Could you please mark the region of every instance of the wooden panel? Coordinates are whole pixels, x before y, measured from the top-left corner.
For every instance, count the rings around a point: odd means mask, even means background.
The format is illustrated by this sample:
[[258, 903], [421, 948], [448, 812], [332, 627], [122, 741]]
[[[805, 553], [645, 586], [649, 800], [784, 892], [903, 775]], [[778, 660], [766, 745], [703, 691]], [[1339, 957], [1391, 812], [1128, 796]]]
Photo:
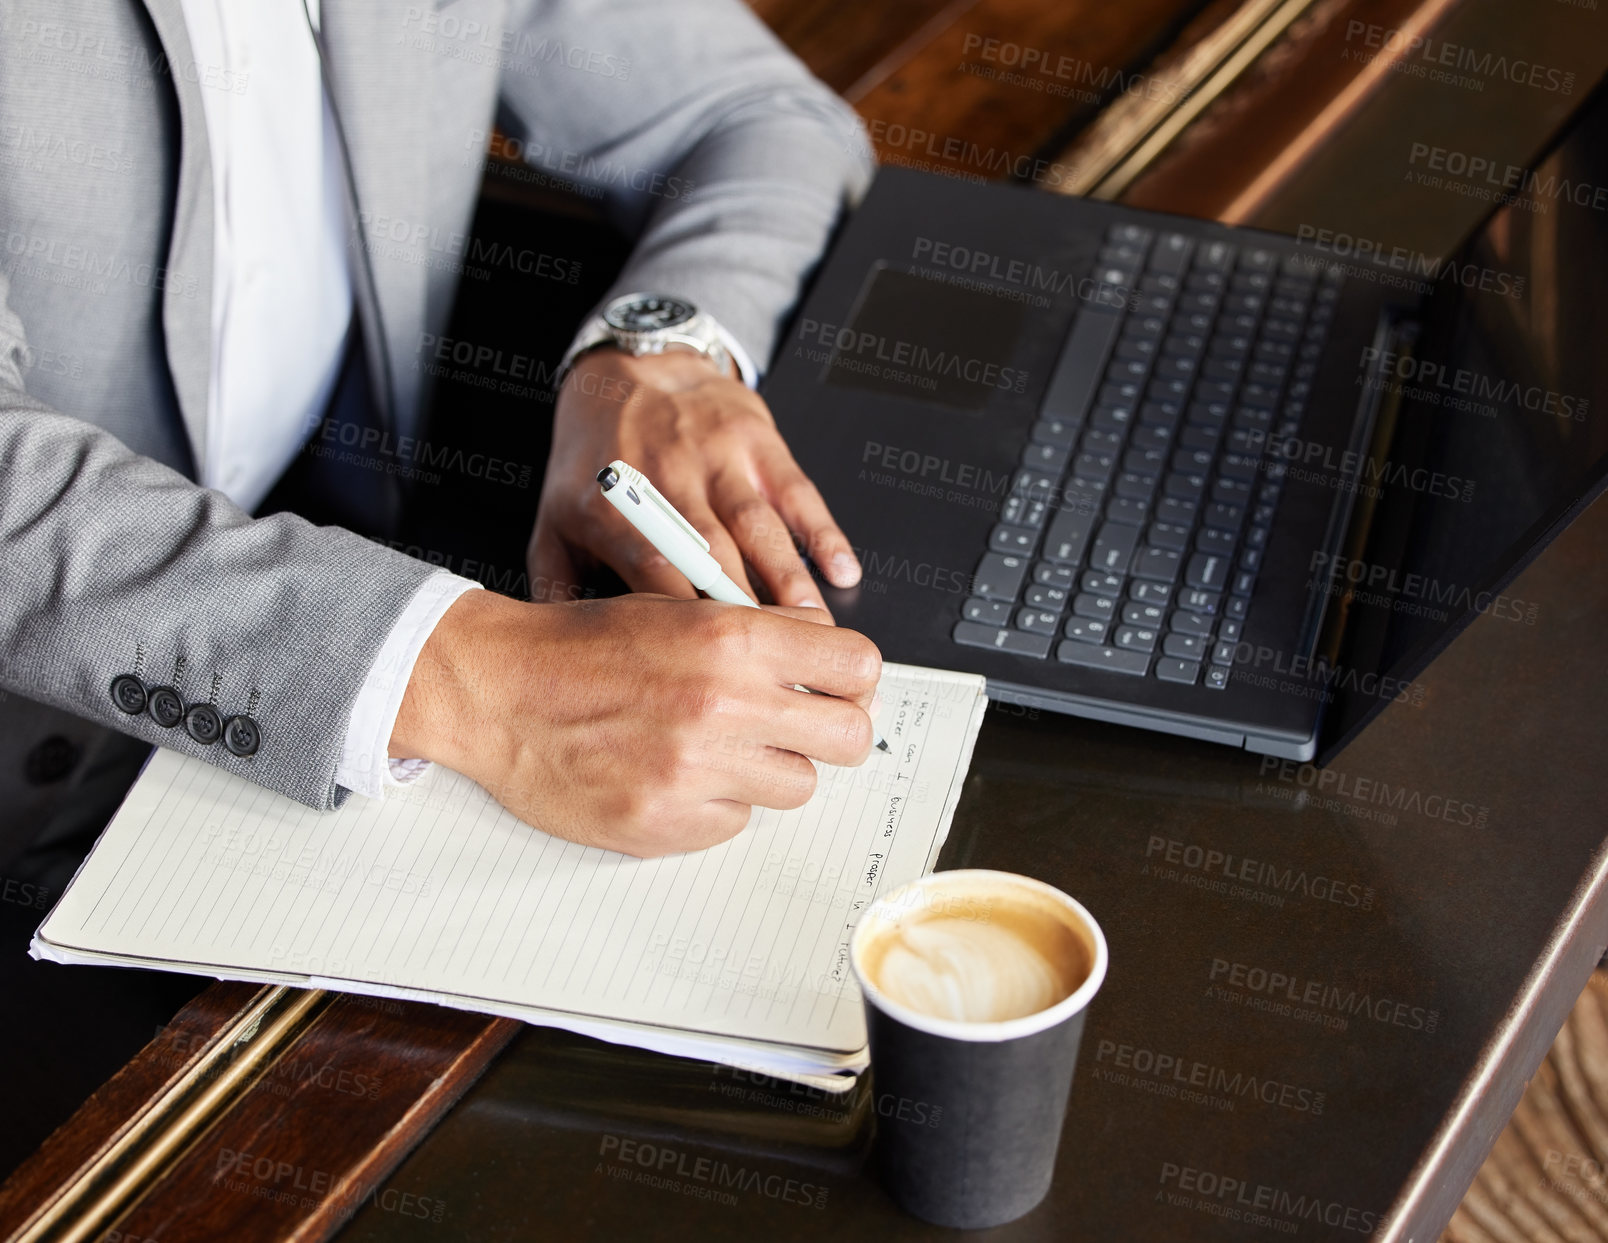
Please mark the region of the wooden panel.
[[[510, 1020], [439, 1007], [347, 995], [338, 997], [311, 1025], [144, 1194], [115, 1226], [126, 1238], [319, 1241], [332, 1235], [365, 1200], [395, 1201], [401, 1211], [427, 1215], [433, 1209], [400, 1190], [393, 1195], [378, 1184], [469, 1086], [522, 1025]], [[221, 1033], [267, 990], [244, 984], [216, 983], [195, 999], [141, 1053], [97, 1092], [0, 1189], [0, 1237], [8, 1237], [136, 1122], [155, 1100], [205, 1056]]]
[[101, 1087], [41, 1147], [0, 1186], [0, 1237], [8, 1237], [63, 1186], [121, 1136], [149, 1103], [180, 1078], [209, 1050], [216, 1036], [264, 990], [251, 984], [217, 983], [196, 997], [134, 1058]]
[[1187, 21], [1205, 7], [1203, 0], [1130, 0], [1120, 5], [1091, 0], [1048, 4], [1040, 0], [982, 0], [854, 102], [867, 121], [880, 157], [886, 162], [987, 179], [1014, 177], [1053, 186], [1053, 157], [1040, 160], [1066, 134], [1093, 115], [1102, 102], [1129, 89], [1144, 91], [1148, 81], [1142, 70], [1156, 50], [1169, 44]]
[[[1434, 52], [1469, 52], [1471, 59], [1539, 71], [1538, 86], [1494, 71], [1452, 73], [1458, 82], [1437, 81], [1421, 57], [1396, 59], [1343, 127], [1316, 123], [1288, 167], [1273, 168], [1266, 186], [1228, 205], [1228, 216], [1293, 233], [1303, 223], [1341, 229], [1432, 255], [1445, 253], [1489, 212], [1493, 204], [1475, 178], [1471, 195], [1419, 183], [1441, 179], [1409, 152], [1440, 147], [1513, 166], [1532, 165], [1608, 70], [1608, 23], [1600, 13], [1560, 4], [1518, 9], [1506, 0], [1458, 0], [1433, 27]], [[1330, 31], [1328, 49], [1335, 56], [1358, 41], [1346, 38], [1350, 24]]]
[[890, 58], [896, 62], [917, 49], [926, 39], [976, 4], [979, 0], [860, 0], [854, 4], [838, 0], [749, 0], [750, 6], [814, 72], [837, 91], [853, 95], [855, 86]]
[[402, 1189], [382, 1188], [381, 1181], [471, 1084], [522, 1025], [515, 1021], [434, 1006], [342, 995], [257, 1083], [116, 1224], [125, 1237], [172, 1239], [227, 1239], [235, 1243], [326, 1240], [369, 1198], [396, 1204], [398, 1212], [428, 1218], [437, 1208]]
[[[1486, 198], [1413, 192], [1411, 144], [1477, 153], [1504, 164], [1531, 163], [1608, 66], [1608, 25], [1593, 13], [1560, 4], [1525, 13], [1503, 0], [1323, 0], [1215, 103], [1124, 193], [1123, 202], [1298, 233], [1303, 227], [1335, 229], [1429, 255], [1445, 254], [1491, 207]], [[1489, 73], [1450, 83], [1432, 76], [1434, 67], [1380, 46], [1386, 32], [1404, 29], [1437, 40], [1436, 48], [1467, 49], [1478, 58], [1539, 65], [1554, 71], [1567, 89], [1539, 89]]]
[[1232, 201], [1288, 151], [1312, 123], [1368, 67], [1362, 59], [1345, 54], [1344, 33], [1351, 21], [1397, 30], [1431, 7], [1445, 7], [1445, 0], [1319, 0], [1270, 51], [1258, 60], [1152, 167], [1123, 198], [1137, 206], [1158, 206], [1202, 217], [1221, 218]]

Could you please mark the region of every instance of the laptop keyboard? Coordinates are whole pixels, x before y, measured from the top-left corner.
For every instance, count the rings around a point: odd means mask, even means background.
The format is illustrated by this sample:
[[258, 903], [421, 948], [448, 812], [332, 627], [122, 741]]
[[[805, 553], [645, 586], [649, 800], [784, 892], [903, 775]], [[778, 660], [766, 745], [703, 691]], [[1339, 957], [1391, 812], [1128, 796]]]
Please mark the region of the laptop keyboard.
[[1339, 269], [1318, 270], [1304, 257], [1119, 223], [1109, 230], [1091, 276], [1101, 293], [1075, 320], [953, 635], [957, 643], [1131, 676], [1217, 689], [1227, 687], [1281, 491], [1285, 465], [1261, 459], [1270, 439], [1296, 435], [1341, 287]]

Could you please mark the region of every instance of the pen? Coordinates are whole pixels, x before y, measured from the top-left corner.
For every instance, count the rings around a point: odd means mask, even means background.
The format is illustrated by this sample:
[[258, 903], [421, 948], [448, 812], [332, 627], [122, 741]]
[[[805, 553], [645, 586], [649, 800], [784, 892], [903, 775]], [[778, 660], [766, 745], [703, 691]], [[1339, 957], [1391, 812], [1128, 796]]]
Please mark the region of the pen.
[[[722, 570], [717, 560], [711, 555], [709, 542], [658, 492], [643, 473], [617, 459], [600, 471], [596, 477], [605, 498], [698, 590], [718, 601], [757, 608], [758, 604]], [[891, 750], [879, 733], [874, 733], [875, 746], [884, 753]], [[796, 688], [807, 693], [820, 693], [805, 687]]]

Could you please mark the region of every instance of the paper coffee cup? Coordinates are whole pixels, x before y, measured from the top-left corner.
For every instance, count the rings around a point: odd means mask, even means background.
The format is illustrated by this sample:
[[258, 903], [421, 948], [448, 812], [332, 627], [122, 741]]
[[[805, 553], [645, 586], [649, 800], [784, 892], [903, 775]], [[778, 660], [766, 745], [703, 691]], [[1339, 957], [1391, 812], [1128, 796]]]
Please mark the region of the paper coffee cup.
[[1069, 895], [1030, 877], [988, 870], [959, 870], [928, 875], [878, 900], [860, 919], [851, 942], [851, 960], [865, 1000], [877, 1134], [874, 1156], [883, 1185], [902, 1208], [926, 1220], [951, 1227], [980, 1228], [1010, 1221], [1033, 1209], [1049, 1191], [1087, 1006], [1103, 983], [1108, 957], [1105, 939], [1094, 918]]

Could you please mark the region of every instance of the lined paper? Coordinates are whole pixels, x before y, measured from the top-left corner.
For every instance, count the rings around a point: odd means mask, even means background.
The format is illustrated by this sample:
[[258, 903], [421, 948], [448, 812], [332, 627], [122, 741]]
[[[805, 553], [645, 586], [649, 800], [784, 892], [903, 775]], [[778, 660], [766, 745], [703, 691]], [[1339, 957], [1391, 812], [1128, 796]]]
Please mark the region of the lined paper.
[[338, 812], [319, 813], [195, 759], [159, 750], [34, 940], [36, 957], [149, 965], [238, 978], [315, 980], [326, 986], [418, 996], [594, 1031], [597, 1022], [816, 1050], [825, 1063], [859, 1054], [866, 1042], [859, 998], [847, 961], [849, 937], [859, 913], [880, 894], [930, 870], [947, 833], [987, 702], [978, 676], [887, 664], [880, 725], [892, 748], [852, 770], [821, 766], [817, 793], [805, 807], [787, 813], [757, 809], [744, 832], [722, 846], [646, 861], [549, 837], [517, 820], [465, 777], [437, 766], [416, 784], [381, 800], [353, 798]]

